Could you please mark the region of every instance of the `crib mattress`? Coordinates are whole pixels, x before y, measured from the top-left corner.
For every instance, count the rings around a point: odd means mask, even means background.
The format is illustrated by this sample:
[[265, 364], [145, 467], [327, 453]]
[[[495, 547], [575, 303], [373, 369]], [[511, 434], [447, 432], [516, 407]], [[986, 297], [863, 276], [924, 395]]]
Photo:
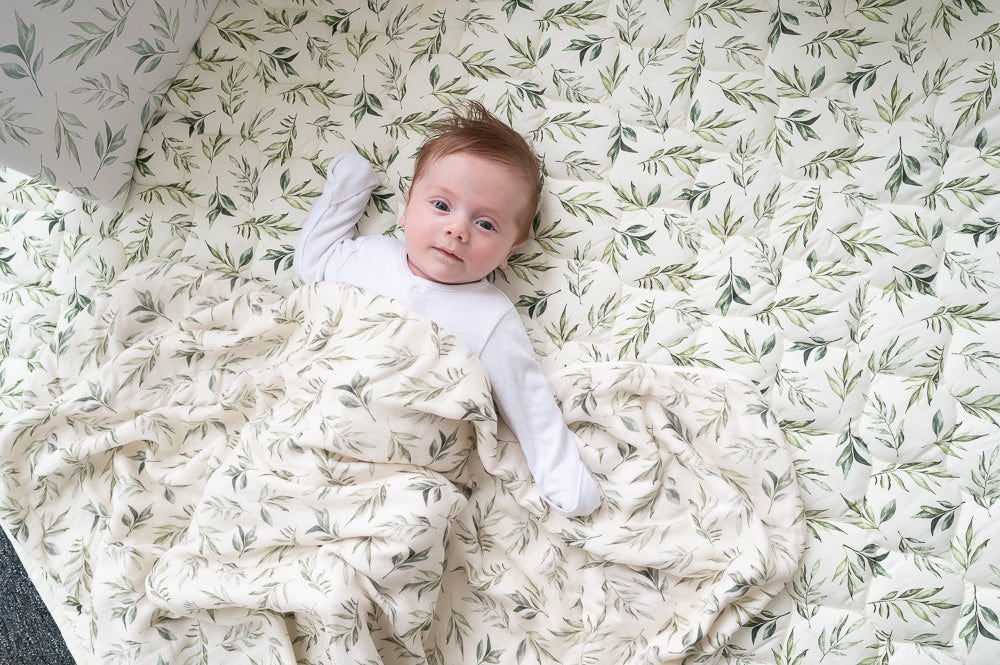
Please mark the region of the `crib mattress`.
[[[113, 212], [8, 171], [0, 173], [4, 207], [0, 212], [0, 418], [7, 419], [35, 402], [49, 380], [39, 355], [82, 343], [62, 332], [127, 270], [156, 258], [205, 266], [280, 295], [292, 292], [291, 260], [297, 231], [322, 188], [325, 164], [338, 152], [355, 149], [370, 160], [382, 180], [360, 225], [361, 232], [396, 235], [416, 149], [440, 107], [474, 96], [532, 139], [545, 165], [545, 194], [533, 234], [494, 281], [516, 303], [545, 371], [617, 361], [720, 370], [756, 385], [791, 447], [808, 530], [805, 552], [793, 580], [710, 658], [733, 664], [851, 663], [988, 663], [1000, 647], [1000, 560], [993, 509], [1000, 498], [1000, 296], [997, 234], [1000, 186], [1000, 112], [994, 99], [1000, 32], [994, 10], [977, 1], [832, 0], [768, 2], [745, 0], [626, 0], [343, 3], [223, 0], [142, 140], [127, 210]], [[492, 644], [480, 662], [562, 662], [559, 655]], [[630, 650], [612, 643], [585, 662], [605, 662]], [[61, 627], [77, 643], [71, 614], [60, 609]]]

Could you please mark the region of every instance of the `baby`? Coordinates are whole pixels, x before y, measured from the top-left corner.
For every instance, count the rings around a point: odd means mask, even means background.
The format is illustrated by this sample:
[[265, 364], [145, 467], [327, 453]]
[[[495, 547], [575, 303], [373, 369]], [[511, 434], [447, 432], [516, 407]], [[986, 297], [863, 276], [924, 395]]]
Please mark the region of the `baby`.
[[527, 237], [541, 194], [540, 161], [524, 138], [476, 102], [468, 102], [464, 114], [455, 110], [432, 127], [432, 134], [417, 153], [414, 175], [399, 226], [404, 230], [405, 242], [385, 236], [350, 237], [378, 181], [369, 164], [357, 153], [344, 153], [331, 160], [324, 189], [305, 223], [294, 256], [294, 272], [305, 281], [343, 281], [401, 301], [456, 336], [482, 360], [489, 374], [498, 410], [520, 442], [530, 470], [543, 498], [557, 511], [568, 516], [588, 515], [601, 504], [599, 488], [583, 462], [537, 361], [519, 316], [508, 298], [485, 278], [496, 268], [505, 267], [509, 258]]

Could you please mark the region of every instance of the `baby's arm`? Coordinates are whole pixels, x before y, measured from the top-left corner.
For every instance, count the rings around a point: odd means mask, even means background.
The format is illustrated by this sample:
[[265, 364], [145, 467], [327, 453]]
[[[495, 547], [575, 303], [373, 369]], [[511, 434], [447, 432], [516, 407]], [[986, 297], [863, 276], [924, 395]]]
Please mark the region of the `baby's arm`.
[[[559, 513], [569, 516], [588, 515], [599, 507], [601, 500], [599, 487], [580, 457], [575, 438], [567, 427], [561, 410], [553, 397], [550, 387], [535, 357], [529, 341], [518, 319], [501, 340], [492, 338], [483, 351], [481, 357], [489, 372], [498, 409], [520, 443], [534, 480], [543, 498]], [[514, 311], [509, 316], [518, 317]]]
[[351, 236], [355, 225], [364, 211], [371, 193], [379, 185], [378, 180], [369, 163], [357, 153], [350, 152], [341, 154], [332, 159], [327, 169], [327, 178], [322, 194], [313, 207], [302, 229], [294, 255], [293, 266], [296, 276], [307, 282], [324, 281], [327, 263], [337, 244]]

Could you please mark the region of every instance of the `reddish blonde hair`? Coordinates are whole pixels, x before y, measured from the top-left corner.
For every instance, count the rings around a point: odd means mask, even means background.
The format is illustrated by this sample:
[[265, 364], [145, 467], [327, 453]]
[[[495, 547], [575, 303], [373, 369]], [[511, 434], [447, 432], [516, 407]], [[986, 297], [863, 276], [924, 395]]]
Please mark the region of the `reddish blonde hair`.
[[524, 201], [523, 212], [517, 216], [519, 228], [518, 242], [523, 242], [527, 237], [540, 200], [542, 185], [540, 161], [532, 148], [523, 136], [492, 114], [478, 101], [468, 100], [460, 105], [449, 109], [447, 115], [430, 126], [430, 135], [420, 148], [416, 158], [412, 183], [414, 184], [421, 178], [429, 164], [442, 157], [459, 152], [467, 152], [508, 166], [517, 173], [522, 175], [530, 187], [528, 200]]

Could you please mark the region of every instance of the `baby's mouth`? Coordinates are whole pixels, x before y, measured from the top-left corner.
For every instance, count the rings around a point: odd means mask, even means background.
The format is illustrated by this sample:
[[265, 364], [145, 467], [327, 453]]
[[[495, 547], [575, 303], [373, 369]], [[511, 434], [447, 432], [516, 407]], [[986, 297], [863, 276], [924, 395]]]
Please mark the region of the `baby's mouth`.
[[452, 252], [444, 248], [439, 247], [435, 247], [436, 250], [447, 258], [453, 261], [460, 262], [463, 260], [459, 256]]

